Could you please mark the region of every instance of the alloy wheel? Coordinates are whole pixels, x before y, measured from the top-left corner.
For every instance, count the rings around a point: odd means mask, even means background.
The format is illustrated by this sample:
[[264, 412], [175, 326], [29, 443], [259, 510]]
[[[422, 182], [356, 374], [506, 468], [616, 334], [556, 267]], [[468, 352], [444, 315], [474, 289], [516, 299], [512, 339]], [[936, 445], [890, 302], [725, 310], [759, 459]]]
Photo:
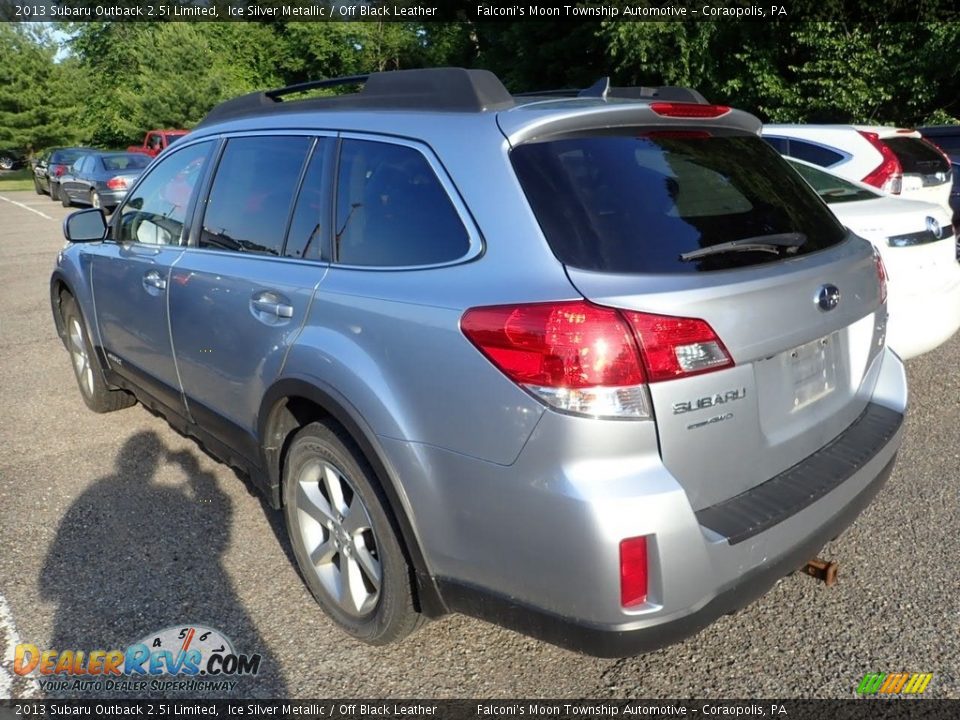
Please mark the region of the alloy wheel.
[[296, 482], [296, 513], [300, 538], [309, 557], [309, 565], [330, 598], [349, 616], [361, 618], [374, 610], [380, 595], [382, 576], [380, 555], [367, 508], [345, 474], [328, 461], [317, 458], [303, 465]]
[[74, 316], [71, 320], [70, 331], [70, 352], [76, 374], [84, 392], [88, 397], [93, 395], [94, 389], [94, 382], [93, 369], [86, 348], [82, 328], [78, 319]]

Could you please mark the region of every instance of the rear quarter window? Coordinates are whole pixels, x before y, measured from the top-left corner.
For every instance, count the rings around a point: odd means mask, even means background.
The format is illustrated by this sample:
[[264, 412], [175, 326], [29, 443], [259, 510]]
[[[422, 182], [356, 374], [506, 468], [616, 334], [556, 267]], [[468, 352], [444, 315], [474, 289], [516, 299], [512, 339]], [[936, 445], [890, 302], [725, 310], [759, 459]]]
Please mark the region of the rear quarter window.
[[817, 144], [808, 142], [790, 139], [787, 154], [792, 157], [823, 167], [828, 167], [838, 163], [845, 158], [842, 154], [830, 149]]
[[[550, 246], [560, 262], [581, 269], [620, 273], [688, 273], [753, 266], [824, 249], [842, 241], [846, 232], [814, 192], [765, 141], [754, 135], [712, 135], [701, 131], [660, 134], [639, 128], [548, 139], [519, 146], [510, 153], [514, 169]], [[690, 260], [680, 258], [685, 253], [737, 240], [775, 236], [794, 233], [805, 236], [801, 247], [775, 254], [758, 251], [725, 252]]]

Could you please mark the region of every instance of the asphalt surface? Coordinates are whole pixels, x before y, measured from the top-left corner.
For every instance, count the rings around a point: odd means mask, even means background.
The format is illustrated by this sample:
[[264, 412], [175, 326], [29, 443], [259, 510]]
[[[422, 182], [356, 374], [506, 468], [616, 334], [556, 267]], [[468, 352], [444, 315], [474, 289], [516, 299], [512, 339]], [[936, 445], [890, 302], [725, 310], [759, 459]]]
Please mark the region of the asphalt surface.
[[[238, 476], [139, 406], [107, 415], [94, 415], [85, 408], [50, 316], [47, 280], [62, 239], [59, 222], [69, 211], [33, 192], [0, 192], [0, 648], [0, 697], [47, 693], [11, 672], [11, 654], [17, 641], [48, 649], [120, 649], [162, 628], [198, 623], [223, 630], [240, 652], [263, 654], [261, 673], [222, 695], [233, 697], [573, 697], [614, 698], [851, 697], [866, 672], [933, 672], [926, 696], [960, 698], [960, 497], [960, 448], [960, 337], [908, 365], [911, 394], [906, 441], [887, 489], [855, 524], [822, 554], [840, 563], [840, 582], [830, 589], [798, 573], [784, 579], [765, 597], [681, 644], [644, 656], [614, 662], [584, 657], [472, 619], [454, 615], [431, 623], [400, 644], [380, 649], [361, 645], [338, 632], [315, 605], [293, 566], [279, 515], [269, 510]], [[584, 591], [572, 577], [571, 592]]]

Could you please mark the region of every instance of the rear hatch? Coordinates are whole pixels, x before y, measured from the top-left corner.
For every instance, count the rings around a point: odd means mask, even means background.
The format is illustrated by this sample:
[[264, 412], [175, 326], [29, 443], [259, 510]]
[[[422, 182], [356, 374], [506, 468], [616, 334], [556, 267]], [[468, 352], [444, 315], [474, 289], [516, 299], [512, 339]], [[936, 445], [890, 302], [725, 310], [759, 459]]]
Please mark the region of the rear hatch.
[[[696, 511], [743, 492], [800, 462], [842, 432], [864, 411], [872, 388], [871, 363], [882, 350], [885, 318], [876, 260], [869, 243], [846, 232], [812, 190], [758, 135], [690, 121], [669, 129], [639, 126], [580, 130], [559, 135], [542, 135], [511, 149], [512, 163], [546, 238], [577, 290], [593, 303], [639, 313], [706, 320], [731, 361], [710, 368], [710, 358], [696, 370], [648, 382], [663, 462], [685, 489]], [[640, 328], [634, 323], [648, 367], [652, 354]]]
[[924, 199], [948, 208], [949, 190], [952, 180], [951, 168], [948, 159], [935, 147], [921, 138], [906, 135], [883, 138], [879, 140], [895, 154], [901, 165], [903, 174], [902, 193], [916, 199]]

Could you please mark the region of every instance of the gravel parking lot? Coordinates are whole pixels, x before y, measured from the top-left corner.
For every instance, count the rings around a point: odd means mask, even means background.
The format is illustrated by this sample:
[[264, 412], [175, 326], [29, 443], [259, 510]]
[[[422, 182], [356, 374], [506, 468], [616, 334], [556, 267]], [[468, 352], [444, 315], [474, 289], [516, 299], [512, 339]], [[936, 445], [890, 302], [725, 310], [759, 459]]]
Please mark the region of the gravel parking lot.
[[[589, 659], [462, 616], [435, 621], [398, 646], [373, 648], [356, 643], [334, 629], [314, 603], [296, 572], [279, 514], [269, 510], [238, 476], [139, 406], [103, 417], [87, 411], [50, 317], [47, 280], [62, 238], [60, 224], [68, 210], [33, 192], [0, 192], [0, 645], [0, 697], [45, 692], [11, 673], [12, 649], [18, 639], [44, 648], [92, 650], [122, 648], [154, 631], [190, 622], [222, 629], [240, 652], [263, 654], [260, 675], [240, 681], [233, 697], [783, 697], [850, 697], [866, 672], [933, 672], [927, 696], [960, 697], [960, 497], [960, 371], [960, 338], [907, 365], [912, 390], [906, 441], [888, 487], [852, 528], [822, 553], [840, 563], [840, 582], [830, 589], [798, 573], [783, 580], [763, 599], [679, 645], [642, 657], [617, 661]], [[571, 592], [585, 591], [571, 578]]]

